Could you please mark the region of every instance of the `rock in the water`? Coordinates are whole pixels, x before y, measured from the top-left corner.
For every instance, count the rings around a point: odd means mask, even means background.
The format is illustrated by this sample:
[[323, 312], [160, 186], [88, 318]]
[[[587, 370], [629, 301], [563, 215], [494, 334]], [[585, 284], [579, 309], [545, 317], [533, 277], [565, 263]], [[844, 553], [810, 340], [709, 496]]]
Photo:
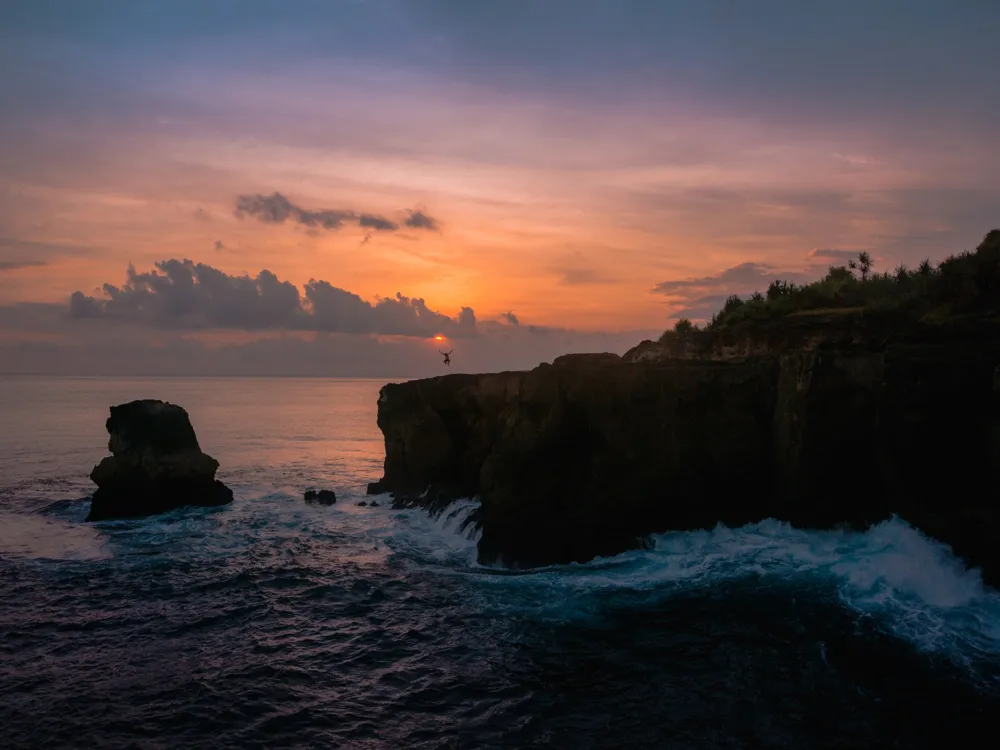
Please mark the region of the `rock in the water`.
[[324, 505], [328, 506], [336, 503], [336, 496], [334, 492], [329, 490], [307, 490], [304, 497], [306, 503]]
[[219, 462], [201, 451], [187, 413], [182, 407], [157, 400], [138, 400], [111, 408], [111, 415], [105, 424], [109, 434], [109, 450], [113, 453], [95, 466], [90, 476], [98, 487], [93, 496], [88, 521], [140, 517], [157, 514], [185, 506], [217, 506], [232, 502], [233, 492], [215, 477]]
[[106, 425], [110, 437], [108, 449], [115, 455], [126, 453], [131, 454], [153, 453], [162, 455], [185, 451], [201, 451], [186, 410], [179, 406], [158, 400], [138, 400], [117, 406], [112, 406]]

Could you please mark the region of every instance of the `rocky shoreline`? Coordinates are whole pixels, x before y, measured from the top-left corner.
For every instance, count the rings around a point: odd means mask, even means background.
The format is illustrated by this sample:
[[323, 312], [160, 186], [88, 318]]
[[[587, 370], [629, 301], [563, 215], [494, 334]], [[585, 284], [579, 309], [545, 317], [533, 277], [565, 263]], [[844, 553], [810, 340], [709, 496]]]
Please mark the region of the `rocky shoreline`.
[[570, 355], [525, 372], [448, 376], [387, 385], [380, 392], [377, 421], [386, 439], [384, 478], [369, 486], [369, 494], [392, 493], [395, 505], [437, 509], [460, 496], [481, 498], [479, 559], [523, 566], [582, 561], [642, 545], [650, 533], [753, 522], [772, 517], [804, 528], [865, 527], [895, 514], [948, 545], [995, 586], [1000, 584], [1000, 513], [997, 502], [1000, 456], [1000, 332], [996, 319], [902, 327], [889, 317], [839, 315], [834, 323], [816, 316], [771, 330], [747, 328], [709, 337], [643, 343], [625, 355]]

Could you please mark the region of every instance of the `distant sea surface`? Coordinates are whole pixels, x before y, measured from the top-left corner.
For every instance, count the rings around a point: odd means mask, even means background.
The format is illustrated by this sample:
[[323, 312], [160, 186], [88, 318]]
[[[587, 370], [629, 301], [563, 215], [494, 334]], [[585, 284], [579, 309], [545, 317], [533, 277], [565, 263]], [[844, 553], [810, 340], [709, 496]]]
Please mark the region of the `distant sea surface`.
[[[0, 377], [0, 747], [7, 748], [963, 748], [995, 745], [1000, 717], [1000, 597], [940, 545], [895, 519], [862, 533], [798, 531], [771, 520], [742, 528], [658, 535], [652, 548], [576, 565], [517, 572], [475, 564], [476, 539], [459, 528], [476, 503], [464, 500], [436, 519], [419, 510], [394, 511], [383, 497], [377, 507], [360, 507], [366, 483], [380, 477], [384, 445], [375, 421], [379, 381], [280, 379], [95, 379]], [[220, 477], [236, 491], [234, 504], [218, 509], [188, 509], [149, 519], [87, 524], [89, 469], [106, 454], [108, 406], [136, 398], [162, 398], [188, 409], [203, 449], [221, 462]], [[334, 489], [340, 499], [332, 508], [304, 505], [301, 493], [312, 487]]]

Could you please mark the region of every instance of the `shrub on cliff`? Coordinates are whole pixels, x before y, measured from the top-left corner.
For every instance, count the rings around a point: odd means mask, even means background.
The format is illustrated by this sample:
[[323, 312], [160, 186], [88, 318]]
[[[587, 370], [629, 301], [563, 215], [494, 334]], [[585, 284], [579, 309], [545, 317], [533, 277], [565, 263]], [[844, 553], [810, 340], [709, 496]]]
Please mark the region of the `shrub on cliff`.
[[683, 318], [675, 322], [674, 331], [678, 333], [688, 333], [694, 330], [694, 326], [688, 318]]
[[665, 331], [661, 336], [659, 340], [662, 344], [669, 341], [676, 340], [678, 337], [690, 335], [700, 330], [698, 326], [694, 324], [687, 318], [681, 318], [675, 322], [673, 329]]
[[[756, 292], [745, 300], [737, 295], [729, 296], [721, 309], [711, 318], [708, 329], [717, 329], [749, 322], [764, 322], [793, 314], [827, 310], [900, 311], [918, 318], [930, 314], [947, 317], [955, 315], [1000, 313], [1000, 229], [994, 229], [987, 234], [974, 252], [967, 252], [947, 257], [936, 268], [926, 259], [913, 272], [900, 265], [892, 272], [875, 273], [875, 263], [869, 253], [863, 252], [845, 266], [831, 266], [824, 278], [801, 286], [785, 280], [774, 280], [764, 294]], [[683, 332], [698, 331], [695, 325]]]

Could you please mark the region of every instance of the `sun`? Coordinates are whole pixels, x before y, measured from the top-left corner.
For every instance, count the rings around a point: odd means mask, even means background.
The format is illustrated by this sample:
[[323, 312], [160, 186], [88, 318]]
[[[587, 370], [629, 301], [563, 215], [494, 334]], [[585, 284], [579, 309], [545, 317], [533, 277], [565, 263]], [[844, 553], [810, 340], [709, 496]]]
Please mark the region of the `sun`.
[[441, 335], [437, 335], [433, 337], [435, 341], [442, 341], [446, 338], [445, 337]]

